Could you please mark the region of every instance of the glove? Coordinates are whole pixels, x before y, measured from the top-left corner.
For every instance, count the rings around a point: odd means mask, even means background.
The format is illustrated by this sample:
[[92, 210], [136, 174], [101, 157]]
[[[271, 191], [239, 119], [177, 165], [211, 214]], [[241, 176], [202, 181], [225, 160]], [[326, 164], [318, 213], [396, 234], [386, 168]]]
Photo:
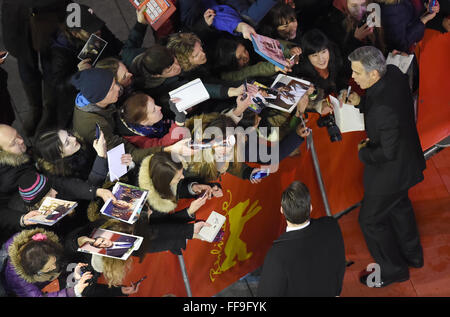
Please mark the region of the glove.
[[169, 100], [169, 103], [170, 109], [175, 115], [175, 121], [179, 123], [184, 123], [186, 119], [186, 114], [182, 112], [179, 112], [176, 106], [176, 104]]

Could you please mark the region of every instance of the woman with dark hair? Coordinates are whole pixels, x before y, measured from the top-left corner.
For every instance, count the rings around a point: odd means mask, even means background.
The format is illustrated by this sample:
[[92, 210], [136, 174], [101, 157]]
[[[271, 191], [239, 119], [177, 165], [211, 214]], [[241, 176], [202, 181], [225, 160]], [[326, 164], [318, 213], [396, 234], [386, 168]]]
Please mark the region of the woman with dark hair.
[[273, 7], [264, 18], [262, 23], [260, 25], [258, 31], [261, 34], [272, 38], [299, 43], [301, 34], [300, 29], [298, 26], [297, 16], [295, 10], [291, 5], [281, 2]]
[[368, 15], [367, 7], [373, 0], [333, 0], [333, 6], [328, 13], [317, 23], [317, 27], [321, 29], [333, 42], [338, 44], [341, 50], [342, 56], [346, 57], [357, 48], [363, 46], [374, 46], [381, 50], [386, 56], [387, 50], [384, 38], [384, 31], [383, 27], [372, 27], [368, 26], [366, 19]]
[[[56, 292], [44, 293], [40, 290], [46, 285], [59, 278], [64, 278], [60, 275], [65, 271], [65, 265], [64, 250], [57, 235], [41, 228], [26, 230], [16, 234], [7, 241], [5, 246], [8, 251], [8, 257], [2, 279], [5, 282], [4, 287], [9, 295], [21, 297], [81, 297], [81, 294], [88, 285], [87, 280], [92, 279], [92, 274], [88, 272], [84, 273], [74, 286], [69, 286]], [[79, 272], [81, 266], [80, 262], [75, 269]]]
[[101, 186], [105, 180], [108, 172], [106, 149], [106, 142], [102, 132], [98, 140], [94, 140], [93, 147], [98, 155], [95, 156], [79, 137], [74, 136], [70, 131], [64, 130], [51, 130], [38, 135], [35, 142], [35, 153], [38, 169], [44, 173], [56, 176], [70, 177], [74, 177], [86, 180], [91, 184]]
[[[302, 53], [298, 65], [294, 66], [293, 73], [297, 76], [305, 79], [313, 83], [318, 92], [317, 96], [314, 100], [310, 100], [310, 105], [308, 105], [308, 109], [314, 108], [317, 112], [327, 114], [331, 108], [327, 107], [323, 108], [327, 104], [324, 99], [331, 94], [337, 95], [348, 88], [350, 76], [346, 71], [346, 67], [344, 67], [344, 63], [348, 63], [348, 60], [342, 60], [338, 47], [328, 39], [326, 35], [316, 28], [307, 32], [303, 35], [301, 43]], [[326, 109], [325, 113], [321, 110]]]
[[[223, 80], [231, 83], [240, 82], [248, 78], [256, 79], [263, 82], [268, 82], [268, 77], [272, 77], [279, 72], [287, 73], [286, 72], [268, 61], [263, 61], [255, 54], [253, 49], [251, 49], [252, 54], [250, 54], [247, 45], [244, 41], [234, 38], [229, 37], [219, 38], [216, 44], [212, 59], [214, 61], [213, 66], [214, 72], [218, 73], [218, 77]], [[284, 46], [283, 48], [283, 52], [286, 59], [290, 59], [292, 50]], [[253, 62], [258, 60], [258, 62]]]
[[[222, 192], [220, 188], [217, 184], [201, 184], [197, 182], [189, 182], [184, 179], [184, 170], [183, 163], [174, 161], [170, 154], [162, 152], [147, 157], [142, 161], [137, 178], [137, 186], [148, 191], [147, 202], [151, 211], [150, 220], [155, 224], [162, 222], [178, 222], [187, 223], [195, 220], [195, 213], [199, 208], [205, 204], [207, 199], [210, 199], [213, 195], [217, 197], [221, 196]], [[188, 208], [175, 212], [180, 198], [191, 198], [198, 197], [198, 195], [202, 195], [192, 202]]]

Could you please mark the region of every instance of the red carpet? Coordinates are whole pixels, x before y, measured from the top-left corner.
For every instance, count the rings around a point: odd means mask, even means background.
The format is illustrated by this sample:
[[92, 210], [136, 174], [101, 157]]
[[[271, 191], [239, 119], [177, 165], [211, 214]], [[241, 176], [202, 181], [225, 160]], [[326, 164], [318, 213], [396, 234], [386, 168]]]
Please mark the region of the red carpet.
[[450, 149], [446, 148], [427, 161], [427, 168], [425, 172], [425, 180], [410, 190], [410, 197], [414, 207], [424, 253], [425, 265], [420, 269], [410, 269], [410, 280], [402, 283], [396, 283], [382, 289], [371, 289], [361, 284], [358, 278], [359, 272], [365, 269], [367, 265], [373, 261], [368, 251], [357, 220], [359, 210], [355, 210], [340, 219], [340, 224], [343, 232], [346, 249], [347, 258], [355, 262], [352, 266], [348, 267], [345, 276], [342, 297], [412, 297], [417, 296], [426, 297], [430, 296], [441, 297], [450, 296]]

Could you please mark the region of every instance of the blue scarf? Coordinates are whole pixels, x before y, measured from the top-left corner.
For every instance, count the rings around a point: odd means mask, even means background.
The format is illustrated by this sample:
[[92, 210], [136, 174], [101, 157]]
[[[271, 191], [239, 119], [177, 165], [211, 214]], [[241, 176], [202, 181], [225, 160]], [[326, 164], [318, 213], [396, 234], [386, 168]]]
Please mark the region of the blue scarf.
[[145, 126], [137, 124], [133, 124], [127, 123], [128, 127], [132, 129], [139, 134], [151, 138], [161, 138], [168, 133], [171, 123], [169, 122], [165, 122], [162, 120], [159, 121], [151, 126]]

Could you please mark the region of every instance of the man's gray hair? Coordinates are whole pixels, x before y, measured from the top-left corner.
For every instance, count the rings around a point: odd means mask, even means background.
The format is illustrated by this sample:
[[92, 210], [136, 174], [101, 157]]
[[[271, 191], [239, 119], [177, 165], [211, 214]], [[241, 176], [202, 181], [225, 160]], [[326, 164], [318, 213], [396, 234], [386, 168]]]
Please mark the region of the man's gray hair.
[[347, 58], [352, 62], [361, 62], [366, 72], [371, 72], [369, 71], [375, 70], [379, 72], [380, 77], [383, 77], [386, 72], [386, 61], [384, 56], [382, 52], [378, 49], [372, 46], [364, 46], [359, 48], [358, 48], [351, 53]]

